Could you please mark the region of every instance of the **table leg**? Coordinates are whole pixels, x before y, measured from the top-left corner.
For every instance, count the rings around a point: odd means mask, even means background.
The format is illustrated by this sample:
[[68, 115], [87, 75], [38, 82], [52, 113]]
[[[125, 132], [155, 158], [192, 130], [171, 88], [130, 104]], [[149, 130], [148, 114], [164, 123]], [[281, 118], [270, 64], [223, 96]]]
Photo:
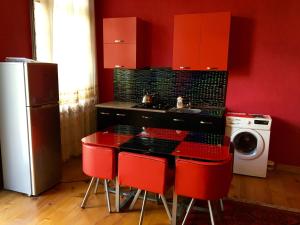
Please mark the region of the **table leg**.
[[173, 192], [173, 201], [172, 212], [172, 216], [171, 225], [176, 225], [177, 213], [177, 203], [178, 197], [176, 193], [175, 192], [174, 190]]

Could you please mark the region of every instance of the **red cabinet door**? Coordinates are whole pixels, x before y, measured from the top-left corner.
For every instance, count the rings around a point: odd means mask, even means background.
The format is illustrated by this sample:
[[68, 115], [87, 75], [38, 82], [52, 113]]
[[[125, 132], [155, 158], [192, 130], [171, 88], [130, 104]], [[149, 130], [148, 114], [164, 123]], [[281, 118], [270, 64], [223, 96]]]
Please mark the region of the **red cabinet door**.
[[229, 39], [230, 19], [230, 13], [226, 12], [224, 13], [189, 14], [181, 15], [176, 15], [174, 18], [174, 32], [173, 55], [173, 70], [227, 70], [227, 64]]
[[200, 57], [201, 45], [200, 41], [201, 31], [199, 22], [201, 18], [200, 14], [187, 14], [185, 15], [176, 15], [174, 18], [174, 33], [173, 56], [173, 69], [176, 70], [182, 69], [187, 70], [195, 70], [199, 69], [200, 61]]
[[104, 44], [104, 68], [128, 68], [132, 69], [136, 68], [136, 44]]
[[201, 48], [200, 55], [201, 61], [200, 66], [201, 70], [227, 70], [228, 54], [229, 39], [230, 23], [230, 12], [225, 12], [223, 13], [212, 13], [202, 14], [201, 25]]
[[125, 18], [107, 18], [103, 19], [103, 37], [104, 43], [136, 43], [137, 29], [137, 18], [135, 17], [127, 17]]
[[137, 25], [138, 21], [136, 17], [126, 17], [122, 18], [107, 18], [103, 19], [103, 29], [104, 51], [104, 68], [128, 68], [133, 69], [137, 68]]

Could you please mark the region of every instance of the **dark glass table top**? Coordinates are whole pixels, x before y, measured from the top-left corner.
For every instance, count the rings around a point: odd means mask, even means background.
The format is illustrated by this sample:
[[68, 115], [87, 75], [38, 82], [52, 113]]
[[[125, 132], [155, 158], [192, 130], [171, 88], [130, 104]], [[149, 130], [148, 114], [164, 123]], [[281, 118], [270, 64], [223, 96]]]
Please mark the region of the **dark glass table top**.
[[161, 139], [155, 138], [151, 138], [140, 136], [136, 136], [119, 146], [121, 150], [129, 150], [133, 151], [144, 152], [160, 154], [171, 154], [180, 142], [178, 141]]

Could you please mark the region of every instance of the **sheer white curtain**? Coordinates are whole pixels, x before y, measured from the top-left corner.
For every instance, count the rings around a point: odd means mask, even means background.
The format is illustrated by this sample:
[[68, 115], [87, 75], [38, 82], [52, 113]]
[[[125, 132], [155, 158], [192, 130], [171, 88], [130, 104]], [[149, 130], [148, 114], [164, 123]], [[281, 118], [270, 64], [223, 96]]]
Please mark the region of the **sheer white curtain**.
[[81, 147], [80, 142], [81, 138], [95, 130], [95, 111], [94, 106], [97, 94], [95, 63], [95, 44], [94, 21], [94, 7], [93, 0], [35, 0], [34, 5], [36, 41], [36, 53], [38, 61], [54, 62], [58, 64], [59, 79], [61, 122], [62, 152], [62, 157], [64, 161], [73, 156], [81, 154]]

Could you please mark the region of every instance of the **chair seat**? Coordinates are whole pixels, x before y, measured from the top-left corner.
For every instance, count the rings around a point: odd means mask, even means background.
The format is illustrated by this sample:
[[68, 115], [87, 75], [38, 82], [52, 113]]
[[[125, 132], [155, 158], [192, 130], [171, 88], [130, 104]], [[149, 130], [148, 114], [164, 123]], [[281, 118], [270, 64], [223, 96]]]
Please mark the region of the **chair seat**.
[[176, 176], [175, 187], [177, 195], [182, 195], [188, 197], [199, 199], [210, 200], [216, 200], [226, 196], [228, 192], [232, 174], [231, 171], [232, 166], [231, 161], [223, 162], [203, 162], [191, 160], [181, 159], [176, 159]]
[[135, 187], [139, 189], [145, 190], [156, 193], [164, 194], [168, 186], [172, 185], [174, 177], [174, 171], [168, 168], [167, 159], [163, 158], [157, 157], [126, 152], [119, 153], [118, 172], [119, 182], [121, 185], [125, 185]]
[[230, 155], [227, 160], [219, 162], [205, 162], [192, 160], [182, 159], [177, 159], [176, 164], [175, 185], [173, 197], [173, 210], [172, 225], [176, 224], [177, 200], [177, 195], [179, 195], [192, 198], [192, 199], [187, 209], [187, 211], [182, 223], [184, 225], [186, 221], [188, 215], [193, 206], [195, 199], [207, 200], [210, 214], [211, 221], [212, 225], [214, 225], [213, 210], [212, 212], [211, 200], [220, 200], [221, 208], [223, 210], [222, 198], [226, 196], [229, 190], [230, 185], [232, 177], [232, 155]]
[[171, 221], [171, 214], [165, 199], [164, 194], [168, 186], [171, 185], [174, 177], [174, 172], [168, 168], [168, 162], [166, 158], [162, 158], [153, 156], [132, 153], [126, 152], [120, 152], [118, 159], [118, 176], [120, 184], [138, 188], [137, 193], [130, 207], [131, 209], [134, 204], [142, 190], [144, 190], [144, 196], [140, 216], [139, 225], [141, 225], [143, 220], [143, 214], [145, 205], [147, 198], [147, 191], [152, 192], [160, 194], [164, 206], [166, 210], [168, 216]]
[[108, 179], [113, 180], [116, 176], [116, 157], [115, 150], [112, 148], [107, 147], [90, 145], [86, 144], [82, 144], [82, 163], [83, 171], [86, 175], [103, 179]]
[[106, 199], [108, 211], [111, 212], [110, 200], [109, 197], [107, 181], [108, 179], [111, 180], [116, 177], [116, 157], [115, 150], [112, 148], [100, 146], [90, 145], [82, 143], [82, 164], [83, 172], [87, 175], [91, 176], [92, 178], [85, 195], [81, 204], [81, 208], [85, 208], [92, 187], [95, 182], [95, 194], [98, 187], [99, 178], [104, 179], [104, 183]]

